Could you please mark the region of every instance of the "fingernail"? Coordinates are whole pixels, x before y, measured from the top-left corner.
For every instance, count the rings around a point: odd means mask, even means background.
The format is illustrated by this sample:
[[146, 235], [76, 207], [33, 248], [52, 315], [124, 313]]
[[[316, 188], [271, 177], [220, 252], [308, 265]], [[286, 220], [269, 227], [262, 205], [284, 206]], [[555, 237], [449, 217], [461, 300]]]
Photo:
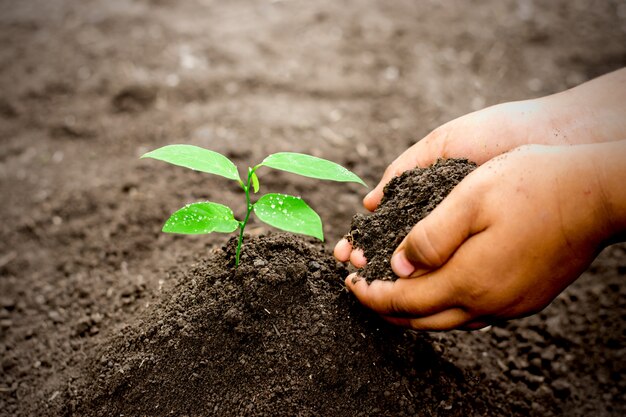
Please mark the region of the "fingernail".
[[350, 290], [351, 285], [356, 285], [356, 283], [360, 281], [362, 278], [357, 275], [356, 273], [352, 273], [346, 277], [345, 282], [346, 287]]
[[391, 261], [391, 266], [394, 272], [400, 277], [407, 277], [412, 274], [415, 270], [415, 268], [409, 261], [406, 257], [404, 250], [401, 250], [392, 256]]
[[412, 278], [418, 277], [426, 274], [430, 272], [431, 272], [431, 270], [422, 268], [417, 268], [411, 275]]

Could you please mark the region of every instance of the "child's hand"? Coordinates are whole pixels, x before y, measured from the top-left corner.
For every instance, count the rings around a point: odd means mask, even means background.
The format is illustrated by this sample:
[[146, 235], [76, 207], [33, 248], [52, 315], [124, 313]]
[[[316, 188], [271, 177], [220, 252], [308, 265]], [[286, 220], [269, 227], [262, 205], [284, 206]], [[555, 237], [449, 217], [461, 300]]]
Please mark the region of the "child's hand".
[[[417, 166], [424, 167], [431, 165], [439, 158], [466, 158], [479, 164], [521, 145], [529, 143], [534, 136], [528, 126], [532, 126], [539, 132], [545, 133], [548, 127], [537, 122], [543, 116], [541, 103], [535, 100], [531, 101], [507, 103], [489, 108], [460, 117], [438, 128], [404, 152], [389, 165], [377, 186], [364, 198], [363, 203], [368, 210], [373, 211], [377, 208], [382, 198], [384, 186], [394, 177]], [[337, 244], [334, 251], [335, 257], [342, 262], [350, 260], [353, 265], [360, 268], [364, 266], [366, 262], [361, 250], [352, 250], [351, 244], [343, 238]]]
[[624, 206], [615, 211], [616, 198], [607, 202], [605, 196], [619, 195], [620, 179], [609, 181], [599, 172], [612, 168], [624, 176], [623, 164], [626, 151], [626, 142], [618, 142], [618, 146], [611, 144], [568, 146], [525, 146], [485, 163], [465, 178], [433, 212], [417, 224], [397, 249], [391, 261], [393, 270], [401, 278], [394, 282], [377, 280], [369, 284], [353, 275], [346, 280], [346, 284], [362, 303], [380, 314], [390, 322], [417, 329], [442, 330], [460, 327], [469, 329], [482, 327], [494, 321], [527, 315], [541, 310], [588, 267], [604, 241], [617, 230], [615, 218], [625, 219]]

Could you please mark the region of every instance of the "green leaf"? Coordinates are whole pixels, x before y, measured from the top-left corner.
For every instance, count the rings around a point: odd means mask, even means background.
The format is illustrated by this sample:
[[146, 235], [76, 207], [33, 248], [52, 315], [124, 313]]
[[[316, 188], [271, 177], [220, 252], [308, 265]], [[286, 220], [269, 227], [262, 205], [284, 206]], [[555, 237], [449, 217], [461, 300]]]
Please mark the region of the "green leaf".
[[258, 193], [260, 185], [259, 184], [259, 180], [256, 174], [256, 173], [253, 172], [251, 176], [252, 183], [253, 187], [254, 193]]
[[163, 227], [162, 231], [167, 233], [190, 234], [207, 234], [212, 232], [231, 233], [239, 227], [239, 223], [234, 217], [232, 210], [228, 207], [217, 203], [207, 202], [200, 202], [190, 204], [178, 210], [168, 219]]
[[286, 152], [272, 154], [265, 158], [259, 166], [265, 166], [313, 178], [343, 182], [355, 182], [367, 186], [358, 176], [340, 165], [324, 159], [305, 154]]
[[317, 213], [312, 209], [300, 198], [288, 195], [271, 193], [262, 196], [254, 205], [254, 212], [260, 220], [274, 227], [291, 232], [298, 233], [315, 237], [323, 241], [323, 233], [321, 220]]
[[219, 175], [234, 180], [239, 180], [239, 175], [236, 166], [226, 157], [216, 152], [192, 145], [178, 144], [180, 145], [167, 145], [145, 154], [140, 158], [152, 158], [194, 170]]

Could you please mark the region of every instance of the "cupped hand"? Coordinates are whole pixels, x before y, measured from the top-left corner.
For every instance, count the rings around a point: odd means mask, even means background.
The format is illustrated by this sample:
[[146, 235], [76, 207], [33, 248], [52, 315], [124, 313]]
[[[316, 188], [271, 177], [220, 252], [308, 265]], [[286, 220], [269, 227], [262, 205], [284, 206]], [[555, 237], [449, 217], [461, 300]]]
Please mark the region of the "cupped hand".
[[[439, 158], [466, 158], [476, 163], [481, 164], [496, 156], [522, 145], [527, 144], [537, 137], [545, 137], [548, 125], [542, 121], [545, 119], [544, 104], [538, 100], [505, 103], [487, 108], [458, 118], [439, 127], [405, 151], [388, 166], [376, 187], [364, 198], [363, 203], [366, 209], [373, 211], [377, 208], [382, 198], [385, 185], [393, 178], [408, 170], [431, 165]], [[361, 250], [352, 250], [351, 244], [343, 238], [336, 246], [334, 253], [336, 258], [344, 263], [349, 260], [357, 267], [362, 267], [366, 262]]]
[[[595, 161], [589, 157], [593, 145], [563, 146], [541, 146], [533, 145], [519, 148], [482, 165], [464, 179], [433, 212], [417, 224], [397, 249], [391, 261], [392, 268], [400, 278], [394, 282], [376, 280], [370, 284], [353, 274], [345, 281], [348, 287], [362, 303], [393, 323], [417, 329], [442, 330], [456, 328], [475, 329], [496, 321], [528, 315], [542, 309], [585, 270], [597, 253], [607, 233], [606, 207]], [[341, 242], [336, 250], [338, 257], [346, 254], [341, 251]], [[359, 262], [364, 263], [365, 259], [353, 259]]]

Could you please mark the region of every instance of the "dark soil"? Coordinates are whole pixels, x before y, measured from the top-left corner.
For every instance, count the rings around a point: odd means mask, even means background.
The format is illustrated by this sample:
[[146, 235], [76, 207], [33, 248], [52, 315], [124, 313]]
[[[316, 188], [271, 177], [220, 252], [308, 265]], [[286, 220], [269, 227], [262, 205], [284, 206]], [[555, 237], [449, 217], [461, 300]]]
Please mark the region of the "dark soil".
[[384, 189], [384, 195], [379, 206], [372, 215], [356, 214], [353, 218], [350, 232], [347, 236], [355, 248], [362, 249], [365, 257], [368, 261], [367, 265], [359, 271], [359, 275], [365, 278], [368, 283], [375, 279], [388, 280], [398, 279], [391, 269], [390, 260], [395, 249], [402, 241], [414, 225], [429, 214], [476, 165], [466, 160], [456, 159], [439, 160], [430, 167], [410, 170], [391, 180]]
[[[177, 284], [132, 324], [123, 328], [87, 359], [83, 375], [70, 382], [63, 401], [64, 414], [88, 416], [129, 415], [262, 415], [266, 416], [397, 415], [432, 414], [465, 415], [484, 414], [488, 409], [510, 414], [510, 403], [490, 394], [488, 385], [481, 386], [476, 379], [442, 358], [441, 354], [445, 347], [425, 334], [407, 333], [385, 324], [359, 306], [342, 285], [347, 271], [317, 244], [286, 234], [273, 234], [246, 241], [239, 269], [233, 270], [235, 240], [231, 239], [227, 250], [218, 250], [209, 258], [170, 272]], [[466, 394], [476, 398], [472, 401], [461, 401]]]
[[[447, 120], [493, 104], [554, 93], [626, 64], [626, 18], [622, 0], [547, 1], [507, 0], [452, 2], [353, 0], [342, 1], [90, 0], [0, 0], [0, 379], [0, 416], [58, 416], [65, 405], [90, 404], [81, 383], [105, 374], [104, 387], [115, 386], [97, 355], [117, 346], [125, 352], [142, 352], [143, 345], [119, 345], [123, 331], [131, 341], [141, 331], [138, 319], [158, 329], [150, 317], [190, 283], [198, 265], [221, 264], [219, 252], [206, 259], [214, 247], [224, 245], [224, 235], [174, 236], [159, 232], [168, 215], [189, 202], [208, 200], [231, 205], [239, 216], [244, 211], [239, 188], [223, 179], [138, 159], [144, 152], [169, 143], [189, 143], [225, 153], [243, 168], [259, 163], [268, 153], [282, 151], [304, 152], [331, 159], [353, 170], [371, 186], [377, 182], [386, 166], [411, 144]], [[444, 414], [473, 409], [492, 415], [626, 416], [625, 381], [626, 250], [621, 245], [608, 248], [581, 278], [538, 315], [479, 332], [399, 333], [380, 326], [392, 342], [380, 345], [373, 336], [377, 323], [341, 292], [339, 279], [325, 275], [337, 303], [311, 309], [331, 311], [334, 305], [352, 312], [343, 324], [359, 328], [372, 344], [358, 349], [378, 349], [400, 363], [410, 362], [407, 381], [389, 388], [366, 383], [368, 397], [394, 399], [398, 411], [414, 400], [416, 414]], [[259, 171], [262, 191], [301, 195], [323, 218], [327, 250], [345, 233], [364, 193], [358, 185], [322, 182], [264, 169]], [[304, 400], [304, 389], [290, 393], [302, 404], [332, 402], [333, 394]], [[445, 393], [442, 380], [466, 395], [433, 406]], [[351, 400], [363, 406], [361, 413], [376, 414], [365, 395]], [[403, 386], [420, 387], [420, 392], [406, 393], [405, 406], [399, 400]], [[259, 235], [268, 229], [253, 220], [249, 233]], [[343, 361], [358, 353], [353, 350], [331, 352]], [[386, 369], [405, 375], [394, 364], [376, 369], [375, 378]], [[332, 265], [319, 254], [319, 245], [314, 252], [319, 265]], [[222, 321], [218, 329], [237, 334]], [[226, 272], [223, 265], [206, 277]], [[185, 393], [191, 403], [204, 399]], [[181, 342], [182, 332], [168, 336]], [[131, 357], [119, 359], [120, 364], [132, 363]], [[292, 326], [280, 319], [276, 326]], [[97, 401], [116, 403], [105, 396]]]
[[[579, 402], [585, 411], [608, 407], [604, 399], [590, 397], [583, 382], [595, 372], [585, 362], [584, 339], [573, 338], [560, 328], [563, 322], [535, 320], [520, 328], [515, 324], [472, 335], [456, 332], [441, 335], [407, 331], [388, 325], [358, 304], [341, 283], [348, 272], [314, 241], [280, 233], [246, 240], [239, 269], [233, 270], [235, 241], [188, 266], [174, 267], [166, 274], [176, 285], [159, 296], [142, 315], [117, 330], [90, 353], [58, 391], [58, 407], [52, 414], [91, 416], [128, 415], [247, 415], [280, 416], [390, 415], [449, 416], [486, 415], [535, 415], [576, 414], [569, 404]], [[605, 358], [606, 394], [620, 393], [626, 384], [621, 366]], [[556, 303], [567, 310], [590, 296], [574, 290], [568, 297]], [[602, 343], [615, 343], [610, 326], [600, 326]], [[571, 364], [587, 370], [572, 380]], [[626, 291], [618, 291], [615, 298], [624, 301]]]

